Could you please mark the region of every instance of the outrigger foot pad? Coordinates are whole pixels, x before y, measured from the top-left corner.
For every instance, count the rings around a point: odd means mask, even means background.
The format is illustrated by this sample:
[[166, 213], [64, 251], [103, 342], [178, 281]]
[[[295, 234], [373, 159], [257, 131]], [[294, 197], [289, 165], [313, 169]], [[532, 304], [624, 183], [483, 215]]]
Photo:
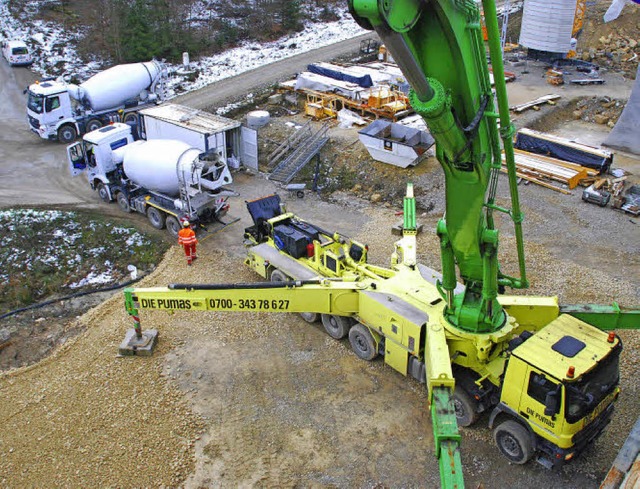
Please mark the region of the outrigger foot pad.
[[158, 339], [158, 331], [154, 329], [143, 331], [141, 337], [138, 337], [134, 328], [130, 328], [127, 332], [123, 341], [120, 345], [118, 353], [122, 356], [152, 356], [154, 348]]

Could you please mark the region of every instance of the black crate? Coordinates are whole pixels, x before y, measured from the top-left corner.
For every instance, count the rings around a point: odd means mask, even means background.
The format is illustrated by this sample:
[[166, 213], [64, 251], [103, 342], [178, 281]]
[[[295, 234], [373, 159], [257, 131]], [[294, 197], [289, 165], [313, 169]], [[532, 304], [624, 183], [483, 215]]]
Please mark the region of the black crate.
[[307, 236], [298, 230], [289, 225], [282, 225], [274, 226], [274, 240], [277, 247], [295, 258], [300, 258], [307, 255], [307, 246], [310, 242]]
[[299, 221], [291, 222], [291, 226], [298, 231], [305, 235], [309, 240], [310, 243], [316, 240], [319, 241], [319, 233], [317, 229], [311, 225], [305, 222]]

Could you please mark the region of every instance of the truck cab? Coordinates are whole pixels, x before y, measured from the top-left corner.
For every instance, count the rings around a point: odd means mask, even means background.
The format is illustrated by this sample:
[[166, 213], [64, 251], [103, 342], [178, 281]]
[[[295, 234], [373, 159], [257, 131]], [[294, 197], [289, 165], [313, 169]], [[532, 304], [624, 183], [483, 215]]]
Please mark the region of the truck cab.
[[31, 85], [27, 90], [28, 97], [27, 104], [27, 115], [30, 129], [44, 139], [59, 140], [67, 143], [73, 141], [79, 133], [74, 119], [72, 103], [67, 85], [54, 80], [45, 80]]
[[76, 176], [86, 171], [87, 178], [92, 188], [97, 191], [101, 199], [107, 202], [112, 201], [114, 197], [110, 190], [110, 184], [114, 182], [117, 177], [116, 173], [118, 169], [117, 165], [122, 159], [118, 154], [118, 149], [134, 142], [130, 126], [123, 123], [114, 123], [85, 134], [82, 140], [67, 147], [68, 161], [71, 175]]
[[564, 464], [576, 456], [599, 435], [611, 419], [615, 400], [619, 393], [619, 356], [623, 346], [614, 333], [607, 333], [566, 315], [562, 315], [535, 334], [522, 334], [517, 345], [512, 351], [506, 366], [500, 402], [491, 415], [490, 427], [495, 427], [494, 438], [501, 452], [514, 463], [524, 464], [537, 452], [539, 462], [550, 468]]

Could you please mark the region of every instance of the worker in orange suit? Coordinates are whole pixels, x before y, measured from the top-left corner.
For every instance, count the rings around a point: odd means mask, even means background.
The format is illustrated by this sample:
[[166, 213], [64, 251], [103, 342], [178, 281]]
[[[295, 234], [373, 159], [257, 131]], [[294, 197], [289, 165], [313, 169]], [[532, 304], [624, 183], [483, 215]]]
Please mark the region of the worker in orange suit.
[[178, 233], [178, 244], [183, 246], [184, 251], [187, 259], [187, 263], [189, 266], [192, 265], [193, 260], [197, 259], [196, 252], [196, 244], [198, 243], [195, 232], [191, 228], [189, 222], [185, 220], [183, 223], [183, 227]]

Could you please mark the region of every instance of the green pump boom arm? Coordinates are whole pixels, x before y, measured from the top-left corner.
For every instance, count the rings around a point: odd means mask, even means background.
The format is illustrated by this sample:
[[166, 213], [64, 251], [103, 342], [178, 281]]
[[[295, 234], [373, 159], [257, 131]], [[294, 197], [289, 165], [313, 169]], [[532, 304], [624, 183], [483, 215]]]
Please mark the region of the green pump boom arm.
[[[415, 111], [424, 118], [436, 143], [436, 155], [444, 170], [446, 181], [446, 214], [437, 227], [441, 243], [443, 277], [441, 290], [448, 304], [445, 314], [449, 322], [464, 331], [484, 333], [498, 330], [505, 323], [505, 314], [497, 300], [499, 286], [527, 287], [521, 226], [522, 216], [519, 206], [512, 143], [513, 129], [510, 122], [499, 40], [496, 10], [493, 0], [483, 1], [499, 109], [496, 113], [477, 4], [470, 0], [389, 0], [381, 3], [376, 0], [349, 0], [349, 8], [357, 22], [365, 28], [375, 29], [411, 85], [410, 102]], [[498, 233], [494, 225], [493, 212], [497, 210], [507, 212], [514, 220], [521, 279], [501, 275], [497, 262]], [[511, 191], [512, 210], [503, 209], [495, 203], [498, 176], [502, 163], [500, 138], [504, 147]], [[456, 297], [456, 264], [467, 290]]]

